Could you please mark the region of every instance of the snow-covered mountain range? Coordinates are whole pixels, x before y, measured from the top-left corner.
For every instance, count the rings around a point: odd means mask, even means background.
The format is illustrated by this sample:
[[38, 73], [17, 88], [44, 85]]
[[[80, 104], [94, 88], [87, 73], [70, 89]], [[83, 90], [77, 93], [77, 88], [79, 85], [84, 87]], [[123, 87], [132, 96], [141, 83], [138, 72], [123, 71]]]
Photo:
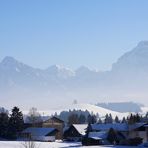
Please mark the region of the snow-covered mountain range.
[[129, 52], [120, 57], [117, 62], [113, 64], [111, 71], [100, 72], [94, 71], [88, 68], [83, 66], [75, 70], [56, 65], [51, 66], [46, 69], [37, 69], [22, 63], [18, 61], [12, 57], [6, 57], [1, 61], [0, 66], [0, 101], [2, 102], [2, 106], [10, 107], [14, 105], [23, 106], [23, 107], [34, 106], [41, 108], [48, 108], [52, 106], [71, 103], [75, 98], [80, 102], [82, 102], [117, 101], [135, 101], [143, 103], [148, 105], [148, 100], [147, 102], [148, 94], [147, 90], [148, 86], [148, 41], [141, 41], [135, 48]]

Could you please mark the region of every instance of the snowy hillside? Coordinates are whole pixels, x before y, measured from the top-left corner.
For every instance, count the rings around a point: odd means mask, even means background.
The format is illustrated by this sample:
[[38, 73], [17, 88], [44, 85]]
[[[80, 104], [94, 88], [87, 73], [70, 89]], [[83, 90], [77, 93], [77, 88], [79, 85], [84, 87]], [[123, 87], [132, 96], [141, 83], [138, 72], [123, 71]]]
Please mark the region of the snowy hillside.
[[[114, 119], [116, 115], [117, 116], [121, 119], [124, 117], [128, 116], [130, 114], [128, 113], [121, 113], [110, 110], [100, 107], [96, 106], [97, 105], [85, 104], [72, 104], [74, 105], [66, 106], [65, 107], [63, 106], [59, 107], [59, 109], [47, 110], [45, 110], [39, 111], [41, 115], [48, 116], [52, 115], [56, 112], [58, 114], [63, 111], [75, 110], [79, 110], [86, 111], [86, 110], [90, 112], [90, 113], [94, 112], [92, 113], [96, 114], [98, 113], [100, 117], [100, 118], [104, 118], [106, 114], [110, 114], [111, 113]], [[27, 114], [27, 111], [25, 111], [24, 114]]]
[[148, 107], [141, 107], [142, 113], [145, 114], [148, 112]]

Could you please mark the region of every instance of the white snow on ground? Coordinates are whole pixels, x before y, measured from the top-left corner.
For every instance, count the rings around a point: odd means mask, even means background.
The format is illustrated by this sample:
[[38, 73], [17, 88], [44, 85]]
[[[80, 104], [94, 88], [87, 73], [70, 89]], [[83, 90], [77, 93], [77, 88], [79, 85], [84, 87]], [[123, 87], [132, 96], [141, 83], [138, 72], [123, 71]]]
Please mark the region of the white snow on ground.
[[[116, 112], [108, 109], [102, 108], [104, 107], [99, 107], [95, 105], [89, 104], [72, 104], [74, 105], [59, 107], [58, 109], [48, 110], [43, 111], [39, 111], [41, 115], [47, 116], [51, 116], [52, 115], [56, 112], [58, 114], [63, 111], [76, 110], [80, 110], [84, 111], [88, 110], [91, 114], [92, 111], [95, 115], [96, 114], [98, 113], [101, 118], [105, 117], [106, 114], [110, 114], [111, 113], [114, 119], [116, 115], [117, 116], [121, 119], [124, 117], [126, 117], [130, 114], [128, 113], [122, 113]], [[25, 111], [22, 113], [26, 114], [29, 112]]]
[[[104, 148], [109, 147], [107, 148], [112, 148], [113, 146], [81, 146], [81, 144], [79, 143], [74, 143], [58, 142], [37, 142], [35, 143], [37, 147], [38, 148], [97, 148], [101, 147], [99, 148]], [[23, 142], [13, 141], [0, 141], [0, 148], [24, 148], [22, 145]], [[124, 147], [126, 146], [115, 146], [113, 147], [116, 148], [135, 148], [137, 147], [132, 147], [128, 146]]]

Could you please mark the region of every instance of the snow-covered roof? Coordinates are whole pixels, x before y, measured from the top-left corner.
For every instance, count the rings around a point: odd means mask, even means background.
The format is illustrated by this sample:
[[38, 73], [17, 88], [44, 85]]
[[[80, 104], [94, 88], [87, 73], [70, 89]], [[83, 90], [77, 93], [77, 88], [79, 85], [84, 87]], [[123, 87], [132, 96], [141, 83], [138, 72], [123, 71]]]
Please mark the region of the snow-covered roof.
[[107, 132], [106, 131], [102, 131], [100, 132], [89, 132], [89, 133], [88, 137], [91, 138], [98, 140], [101, 139], [105, 139], [107, 136]]
[[83, 135], [87, 134], [85, 133], [88, 126], [87, 124], [73, 124], [73, 125], [78, 132], [82, 135]]
[[122, 131], [128, 131], [128, 125], [125, 123], [110, 123], [106, 124], [91, 124], [92, 130], [101, 131], [107, 131], [111, 128], [115, 129], [113, 130]]
[[50, 133], [54, 131], [56, 129], [54, 128], [40, 128], [33, 127], [25, 129], [22, 133], [29, 133], [33, 136], [45, 136]]

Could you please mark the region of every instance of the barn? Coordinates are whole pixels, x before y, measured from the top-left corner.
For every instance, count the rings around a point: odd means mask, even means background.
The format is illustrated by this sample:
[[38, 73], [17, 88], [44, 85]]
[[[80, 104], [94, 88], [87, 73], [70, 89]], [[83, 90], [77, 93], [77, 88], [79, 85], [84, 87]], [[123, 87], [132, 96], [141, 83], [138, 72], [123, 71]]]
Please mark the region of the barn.
[[57, 129], [53, 128], [43, 128], [35, 127], [32, 127], [28, 128], [23, 131], [22, 130], [21, 137], [22, 138], [25, 140], [29, 140], [40, 141], [51, 142], [55, 141], [55, 136], [58, 131]]
[[83, 135], [84, 136], [86, 134], [87, 126], [89, 125], [85, 124], [74, 124], [72, 125], [65, 130], [64, 133], [64, 139], [68, 141], [81, 141]]
[[65, 125], [64, 121], [56, 117], [51, 117], [51, 118], [47, 120], [42, 123], [42, 127], [47, 128], [53, 128], [57, 129], [58, 132], [56, 134], [56, 139], [61, 139], [59, 140], [63, 139], [63, 130]]

